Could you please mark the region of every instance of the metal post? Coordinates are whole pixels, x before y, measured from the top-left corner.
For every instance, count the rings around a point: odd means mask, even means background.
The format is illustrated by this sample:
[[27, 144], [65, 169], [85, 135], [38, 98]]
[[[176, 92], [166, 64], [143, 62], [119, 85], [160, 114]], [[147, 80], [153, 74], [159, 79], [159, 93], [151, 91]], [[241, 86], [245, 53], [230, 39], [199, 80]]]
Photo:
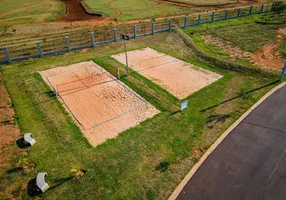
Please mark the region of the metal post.
[[215, 12], [212, 12], [212, 17], [211, 22], [214, 22], [215, 14]]
[[262, 13], [264, 10], [264, 3], [263, 5], [262, 3], [260, 12]]
[[117, 40], [117, 32], [116, 28], [113, 29], [114, 35], [114, 42], [118, 41]]
[[184, 23], [184, 27], [185, 29], [188, 25], [188, 16], [185, 16]]
[[201, 21], [200, 23], [201, 19], [201, 15], [199, 13], [198, 18], [198, 25], [200, 25]]
[[65, 36], [66, 44], [67, 50], [70, 51], [71, 51], [70, 48], [69, 40], [68, 36]]
[[240, 17], [241, 15], [241, 8], [238, 8], [238, 12], [237, 17]]
[[250, 6], [249, 15], [252, 15], [253, 6]]
[[229, 11], [227, 9], [225, 15], [225, 20], [229, 19], [228, 18]]
[[118, 78], [120, 81], [120, 71], [118, 67]]
[[284, 81], [283, 80], [285, 74], [286, 68], [286, 64], [285, 62], [284, 68], [282, 70], [280, 77], [280, 81]]
[[7, 46], [3, 46], [3, 49], [7, 59], [10, 64], [11, 61], [11, 57], [10, 59], [9, 53], [6, 47]]
[[126, 75], [128, 76], [129, 71], [128, 58], [127, 53], [126, 40], [124, 40], [125, 56], [126, 56]]
[[134, 29], [134, 38], [138, 37], [137, 36], [137, 28], [135, 24]]
[[155, 33], [155, 22], [152, 22], [152, 35], [156, 34]]
[[172, 19], [170, 19], [169, 22], [169, 31], [173, 30], [172, 29]]
[[91, 32], [91, 35], [92, 47], [96, 46], [95, 45], [95, 43], [94, 32]]
[[42, 52], [41, 48], [40, 43], [41, 42], [37, 41], [37, 47], [39, 52], [39, 56], [42, 57]]

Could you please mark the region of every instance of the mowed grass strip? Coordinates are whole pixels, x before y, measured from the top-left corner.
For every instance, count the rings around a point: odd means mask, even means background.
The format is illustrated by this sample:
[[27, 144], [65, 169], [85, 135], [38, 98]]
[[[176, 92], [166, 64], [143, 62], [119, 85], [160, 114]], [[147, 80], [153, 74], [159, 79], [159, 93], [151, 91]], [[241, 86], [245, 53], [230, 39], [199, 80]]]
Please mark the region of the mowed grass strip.
[[90, 0], [84, 0], [83, 4], [88, 12], [93, 13], [101, 13], [104, 17], [108, 17], [112, 16], [112, 20], [129, 20], [140, 19], [151, 18], [162, 17], [173, 16], [192, 13], [207, 10], [206, 8], [194, 8], [182, 7], [174, 5], [156, 2], [148, 0], [125, 0], [121, 1], [101, 0], [96, 1]]
[[194, 5], [209, 6], [213, 5], [214, 6], [218, 5], [233, 4], [239, 2], [236, 0], [208, 0], [204, 1], [196, 0], [175, 0], [175, 2], [179, 2], [186, 3]]
[[[267, 78], [218, 69], [205, 65], [197, 60], [176, 34], [172, 32], [138, 39], [128, 42], [128, 48], [133, 49], [151, 46], [178, 57], [180, 56], [180, 49], [188, 53], [185, 59], [189, 59], [201, 66], [207, 68], [224, 75], [222, 79], [189, 96], [190, 106], [183, 113], [176, 112], [180, 102], [167, 92], [147, 79], [132, 71], [128, 77], [122, 77], [122, 81], [160, 109], [161, 113], [137, 126], [122, 133], [115, 139], [110, 140], [95, 148], [91, 147], [81, 133], [77, 126], [50, 89], [41, 78], [37, 72], [46, 69], [60, 66], [64, 66], [82, 61], [93, 59], [115, 75], [119, 66], [120, 71], [124, 73], [124, 66], [108, 56], [124, 51], [121, 42], [99, 47], [84, 53], [78, 52], [52, 57], [12, 64], [4, 67], [3, 71], [5, 83], [11, 96], [19, 124], [22, 132], [32, 132], [37, 141], [36, 145], [29, 149], [29, 153], [26, 157], [33, 165], [23, 173], [13, 173], [13, 181], [26, 180], [34, 178], [37, 172], [46, 171], [49, 175], [47, 180], [51, 187], [42, 197], [49, 199], [74, 199], [75, 195], [79, 199], [166, 199], [172, 192], [181, 180], [206, 150], [236, 119], [276, 84], [265, 87], [266, 83], [273, 83], [276, 79]], [[84, 169], [88, 171], [83, 177], [75, 178], [75, 171], [79, 169]], [[23, 158], [20, 158], [14, 162], [21, 167]], [[261, 88], [253, 92], [245, 93], [257, 88]], [[26, 193], [21, 198], [27, 198]], [[2, 181], [10, 181], [6, 179]]]

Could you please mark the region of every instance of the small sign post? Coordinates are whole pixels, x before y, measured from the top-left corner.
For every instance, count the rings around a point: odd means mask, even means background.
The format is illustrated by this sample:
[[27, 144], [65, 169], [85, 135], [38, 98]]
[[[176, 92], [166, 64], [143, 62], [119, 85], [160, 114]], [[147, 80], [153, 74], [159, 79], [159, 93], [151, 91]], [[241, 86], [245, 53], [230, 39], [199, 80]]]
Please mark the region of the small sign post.
[[189, 103], [188, 99], [187, 101], [183, 102], [181, 105], [180, 111], [182, 112], [182, 111], [188, 107]]
[[286, 68], [286, 64], [285, 62], [284, 68], [282, 70], [280, 77], [280, 81], [284, 81], [283, 80], [285, 74]]
[[121, 34], [121, 39], [124, 40], [125, 55], [126, 57], [126, 75], [128, 76], [129, 67], [128, 64], [128, 58], [127, 53], [126, 40], [129, 40], [131, 38], [127, 35]]

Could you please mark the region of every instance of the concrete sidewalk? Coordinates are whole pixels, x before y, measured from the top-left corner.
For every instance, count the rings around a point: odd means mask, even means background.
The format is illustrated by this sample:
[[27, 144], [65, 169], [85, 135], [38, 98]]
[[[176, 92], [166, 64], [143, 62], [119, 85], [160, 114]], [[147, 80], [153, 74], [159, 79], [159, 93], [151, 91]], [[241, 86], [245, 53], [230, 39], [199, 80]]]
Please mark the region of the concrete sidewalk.
[[184, 188], [177, 199], [180, 200], [210, 200], [215, 199], [224, 200], [248, 199], [253, 200], [272, 199], [286, 199], [286, 104], [286, 85], [275, 92], [269, 97], [253, 111], [234, 129], [231, 132], [205, 161]]

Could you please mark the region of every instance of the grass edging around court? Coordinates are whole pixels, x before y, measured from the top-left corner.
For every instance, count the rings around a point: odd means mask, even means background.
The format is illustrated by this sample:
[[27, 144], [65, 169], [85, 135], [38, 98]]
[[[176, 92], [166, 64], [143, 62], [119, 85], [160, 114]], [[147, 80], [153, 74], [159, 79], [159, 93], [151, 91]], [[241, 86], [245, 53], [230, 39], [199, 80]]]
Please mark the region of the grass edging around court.
[[239, 125], [241, 121], [245, 118], [257, 107], [266, 99], [276, 91], [286, 85], [286, 82], [283, 82], [272, 89], [265, 95], [256, 103], [248, 110], [234, 123], [228, 128], [204, 154], [200, 159], [192, 168], [189, 172], [184, 178], [167, 200], [175, 200], [181, 192], [185, 186], [191, 179], [196, 172], [204, 162], [209, 156], [220, 144], [232, 131], [235, 128]]

